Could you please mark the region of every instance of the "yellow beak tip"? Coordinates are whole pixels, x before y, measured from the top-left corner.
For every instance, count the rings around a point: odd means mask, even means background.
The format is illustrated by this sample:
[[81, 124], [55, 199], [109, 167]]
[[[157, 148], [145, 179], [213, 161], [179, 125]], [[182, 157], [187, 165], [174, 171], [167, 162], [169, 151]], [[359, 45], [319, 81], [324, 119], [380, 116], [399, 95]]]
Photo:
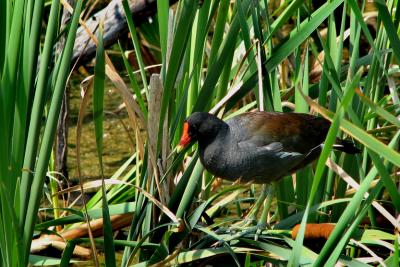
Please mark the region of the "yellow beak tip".
[[182, 152], [182, 151], [184, 148], [185, 147], [181, 145], [177, 145], [179, 146], [176, 146], [176, 152], [178, 153]]

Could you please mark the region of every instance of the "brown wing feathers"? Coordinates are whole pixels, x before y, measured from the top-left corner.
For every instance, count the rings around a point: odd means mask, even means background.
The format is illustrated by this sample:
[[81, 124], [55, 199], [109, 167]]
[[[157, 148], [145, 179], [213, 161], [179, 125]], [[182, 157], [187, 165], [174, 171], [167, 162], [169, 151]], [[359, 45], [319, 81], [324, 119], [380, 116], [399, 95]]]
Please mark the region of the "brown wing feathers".
[[241, 127], [247, 128], [254, 136], [268, 136], [268, 139], [265, 139], [267, 145], [271, 142], [279, 142], [283, 144], [283, 151], [293, 151], [305, 153], [323, 142], [330, 125], [330, 122], [322, 118], [315, 117], [307, 114], [291, 113], [250, 112], [242, 114]]

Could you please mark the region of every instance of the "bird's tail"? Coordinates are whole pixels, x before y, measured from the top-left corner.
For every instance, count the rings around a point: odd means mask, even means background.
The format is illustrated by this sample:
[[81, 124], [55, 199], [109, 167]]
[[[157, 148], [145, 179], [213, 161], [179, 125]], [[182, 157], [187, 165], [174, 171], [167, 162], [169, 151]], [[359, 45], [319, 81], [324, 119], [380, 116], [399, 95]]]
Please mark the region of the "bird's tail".
[[334, 149], [350, 154], [356, 154], [361, 152], [361, 150], [355, 146], [352, 142], [345, 140], [337, 138], [336, 141], [336, 142], [333, 146]]

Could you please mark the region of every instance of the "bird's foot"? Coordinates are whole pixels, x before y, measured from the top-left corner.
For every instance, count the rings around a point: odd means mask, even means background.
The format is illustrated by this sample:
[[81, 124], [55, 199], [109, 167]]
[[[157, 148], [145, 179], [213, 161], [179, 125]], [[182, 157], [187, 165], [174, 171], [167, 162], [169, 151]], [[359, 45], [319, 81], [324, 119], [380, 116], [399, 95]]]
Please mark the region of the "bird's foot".
[[247, 228], [255, 226], [257, 224], [257, 220], [256, 217], [252, 216], [247, 216], [240, 221], [234, 224], [229, 228], [237, 230], [242, 230]]
[[256, 231], [254, 236], [254, 240], [257, 241], [258, 241], [258, 239], [263, 230], [270, 230], [271, 228], [269, 224], [267, 223], [262, 223], [258, 222], [256, 226]]
[[[266, 230], [271, 229], [269, 225], [266, 223], [258, 223], [254, 224], [254, 220], [245, 227], [240, 227], [239, 229], [236, 225], [233, 229], [231, 226], [230, 230], [231, 236], [227, 239], [224, 240], [224, 242], [228, 242], [234, 240], [245, 237], [249, 238], [253, 238], [254, 235], [254, 240], [257, 241], [259, 237], [265, 229]], [[221, 244], [220, 241], [219, 244]]]

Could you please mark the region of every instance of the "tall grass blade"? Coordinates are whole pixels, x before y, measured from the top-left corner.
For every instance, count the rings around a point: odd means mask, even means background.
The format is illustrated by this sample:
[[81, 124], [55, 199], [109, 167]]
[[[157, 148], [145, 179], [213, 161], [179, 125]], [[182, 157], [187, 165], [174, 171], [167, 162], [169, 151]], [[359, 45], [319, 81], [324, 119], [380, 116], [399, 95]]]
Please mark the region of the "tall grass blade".
[[42, 196], [44, 180], [51, 153], [56, 128], [66, 81], [67, 81], [74, 42], [83, 0], [79, 0], [76, 5], [68, 34], [63, 55], [62, 55], [59, 74], [55, 86], [48, 117], [43, 135], [43, 139], [40, 147], [38, 160], [32, 185], [31, 193], [28, 206], [23, 237], [23, 241], [25, 252], [22, 256], [26, 263], [28, 259], [30, 246], [40, 200]]
[[140, 71], [146, 94], [148, 97], [148, 87], [147, 80], [145, 72], [144, 64], [141, 51], [139, 42], [135, 26], [132, 18], [127, 0], [123, 0], [122, 2], [125, 14], [125, 15], [128, 25], [132, 38], [132, 40], [140, 69]]
[[[326, 261], [331, 254], [335, 247], [341, 237], [344, 230], [352, 220], [354, 215], [359, 208], [359, 206], [364, 196], [364, 194], [369, 188], [371, 181], [375, 178], [376, 172], [374, 171], [375, 167], [374, 167], [361, 183], [359, 188], [349, 204], [346, 208], [339, 220], [336, 226], [321, 251], [315, 263], [316, 264], [321, 264]], [[393, 147], [397, 146], [397, 142], [399, 141], [400, 131], [388, 146]]]
[[267, 70], [270, 71], [277, 67], [281, 62], [299, 46], [313, 31], [317, 29], [326, 18], [341, 4], [342, 4], [343, 0], [334, 0], [324, 4], [317, 10], [310, 15], [311, 18], [304, 21], [299, 25], [299, 28], [291, 33], [289, 38], [286, 42], [281, 45], [273, 52], [271, 57], [267, 60], [266, 65]]
[[321, 152], [317, 165], [311, 190], [310, 195], [302, 221], [299, 233], [296, 239], [295, 247], [293, 249], [293, 253], [290, 259], [289, 264], [291, 266], [298, 266], [299, 262], [298, 262], [301, 252], [304, 235], [305, 226], [306, 224], [310, 209], [316, 195], [317, 189], [323, 174], [325, 163], [331, 151], [336, 139], [337, 132], [338, 132], [341, 121], [354, 93], [355, 88], [359, 81], [361, 77], [361, 73], [359, 72], [351, 83], [348, 84], [346, 88], [345, 94], [343, 98], [342, 104], [339, 110], [335, 115], [332, 123], [324, 143], [324, 146]]
[[20, 227], [24, 226], [29, 199], [31, 192], [31, 186], [33, 178], [33, 170], [35, 169], [35, 165], [40, 135], [39, 135], [42, 124], [41, 120], [44, 109], [45, 97], [47, 94], [47, 85], [49, 77], [49, 66], [52, 54], [57, 31], [58, 24], [56, 22], [58, 18], [59, 10], [59, 3], [57, 0], [53, 0], [51, 5], [49, 17], [49, 25], [46, 30], [43, 50], [41, 56], [37, 82], [31, 113], [26, 145], [23, 165], [23, 169], [21, 183], [21, 205], [19, 219], [20, 217]]
[[[169, 10], [169, 5], [168, 1], [161, 0], [157, 0], [157, 8], [158, 22], [158, 26], [160, 38], [160, 45], [162, 60], [162, 62], [167, 62], [167, 54], [168, 32]], [[165, 64], [164, 63], [161, 72], [161, 78], [164, 79], [165, 77], [166, 69], [167, 65]]]
[[93, 101], [93, 118], [95, 126], [96, 145], [101, 175], [102, 183], [101, 189], [102, 193], [103, 230], [104, 242], [105, 260], [106, 266], [116, 266], [115, 249], [114, 245], [113, 232], [111, 223], [106, 191], [105, 187], [103, 165], [103, 139], [104, 101], [105, 65], [105, 57], [103, 41], [103, 31], [102, 20], [100, 23], [98, 34], [98, 42], [96, 54], [96, 61], [94, 78]]

